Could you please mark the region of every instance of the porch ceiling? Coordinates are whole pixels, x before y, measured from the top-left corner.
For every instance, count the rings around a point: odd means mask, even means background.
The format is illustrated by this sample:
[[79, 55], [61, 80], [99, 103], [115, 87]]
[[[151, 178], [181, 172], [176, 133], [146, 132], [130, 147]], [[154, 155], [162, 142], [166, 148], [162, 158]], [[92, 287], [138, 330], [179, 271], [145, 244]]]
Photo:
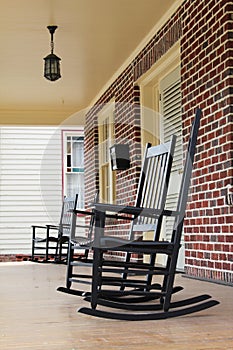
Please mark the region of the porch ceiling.
[[[0, 64], [0, 124], [58, 124], [64, 119], [85, 109], [115, 73], [137, 49], [142, 41], [167, 12], [172, 7], [178, 6], [181, 2], [180, 0], [74, 0], [17, 0], [0, 0], [0, 47], [1, 51]], [[55, 48], [54, 52], [61, 58], [61, 70], [62, 78], [55, 82], [49, 82], [43, 76], [43, 58], [50, 53], [50, 36], [46, 27], [54, 23], [59, 26], [54, 36]], [[79, 121], [83, 121], [82, 112]]]

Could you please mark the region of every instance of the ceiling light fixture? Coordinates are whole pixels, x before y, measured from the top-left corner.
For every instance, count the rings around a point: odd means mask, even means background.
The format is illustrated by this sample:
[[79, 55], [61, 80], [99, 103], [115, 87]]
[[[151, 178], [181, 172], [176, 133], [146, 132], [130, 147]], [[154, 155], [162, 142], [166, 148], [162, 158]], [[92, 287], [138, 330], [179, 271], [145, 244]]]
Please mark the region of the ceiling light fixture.
[[44, 77], [49, 80], [51, 81], [55, 81], [60, 78], [61, 78], [60, 71], [60, 61], [61, 59], [53, 53], [54, 48], [53, 35], [55, 31], [57, 28], [57, 26], [47, 26], [48, 29], [51, 35], [51, 53], [43, 59], [45, 60], [44, 65]]

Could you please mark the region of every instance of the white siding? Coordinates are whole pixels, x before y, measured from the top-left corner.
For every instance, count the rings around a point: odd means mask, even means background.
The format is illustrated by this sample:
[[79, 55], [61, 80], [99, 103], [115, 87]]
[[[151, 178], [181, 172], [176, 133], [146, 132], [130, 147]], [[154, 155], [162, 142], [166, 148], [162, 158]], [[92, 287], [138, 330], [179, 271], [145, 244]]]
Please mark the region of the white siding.
[[0, 130], [0, 254], [31, 254], [31, 225], [35, 224], [58, 223], [60, 214], [62, 198], [62, 167], [61, 144], [61, 130], [50, 127], [1, 127]]

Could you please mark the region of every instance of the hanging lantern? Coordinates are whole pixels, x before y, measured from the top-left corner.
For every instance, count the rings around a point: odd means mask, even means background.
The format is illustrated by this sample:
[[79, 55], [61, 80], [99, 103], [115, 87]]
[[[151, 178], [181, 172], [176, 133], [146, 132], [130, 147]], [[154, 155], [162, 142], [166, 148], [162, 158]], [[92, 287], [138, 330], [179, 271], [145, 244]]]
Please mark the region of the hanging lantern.
[[51, 35], [51, 53], [47, 56], [44, 59], [44, 77], [49, 80], [51, 81], [55, 81], [61, 78], [60, 69], [60, 61], [61, 59], [53, 53], [54, 48], [53, 35], [55, 31], [57, 28], [57, 26], [49, 26], [47, 27]]

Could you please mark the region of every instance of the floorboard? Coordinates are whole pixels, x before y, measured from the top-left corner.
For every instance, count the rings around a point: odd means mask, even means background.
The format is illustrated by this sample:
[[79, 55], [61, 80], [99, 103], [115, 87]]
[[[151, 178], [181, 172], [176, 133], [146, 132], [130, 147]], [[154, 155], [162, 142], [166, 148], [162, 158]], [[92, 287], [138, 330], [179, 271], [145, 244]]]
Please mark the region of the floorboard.
[[182, 275], [177, 275], [177, 284], [184, 286], [184, 290], [174, 295], [174, 301], [180, 298], [189, 298], [199, 294], [209, 294], [222, 304], [198, 313], [177, 318], [163, 320], [134, 322], [101, 319], [77, 313], [77, 309], [88, 304], [80, 297], [55, 291], [58, 286], [64, 286], [66, 269], [65, 265], [26, 263], [0, 263], [0, 279], [1, 283], [0, 298], [0, 350], [7, 350], [94, 350], [153, 350], [177, 350], [218, 350], [233, 349], [233, 288], [228, 286], [194, 280], [182, 277]]

